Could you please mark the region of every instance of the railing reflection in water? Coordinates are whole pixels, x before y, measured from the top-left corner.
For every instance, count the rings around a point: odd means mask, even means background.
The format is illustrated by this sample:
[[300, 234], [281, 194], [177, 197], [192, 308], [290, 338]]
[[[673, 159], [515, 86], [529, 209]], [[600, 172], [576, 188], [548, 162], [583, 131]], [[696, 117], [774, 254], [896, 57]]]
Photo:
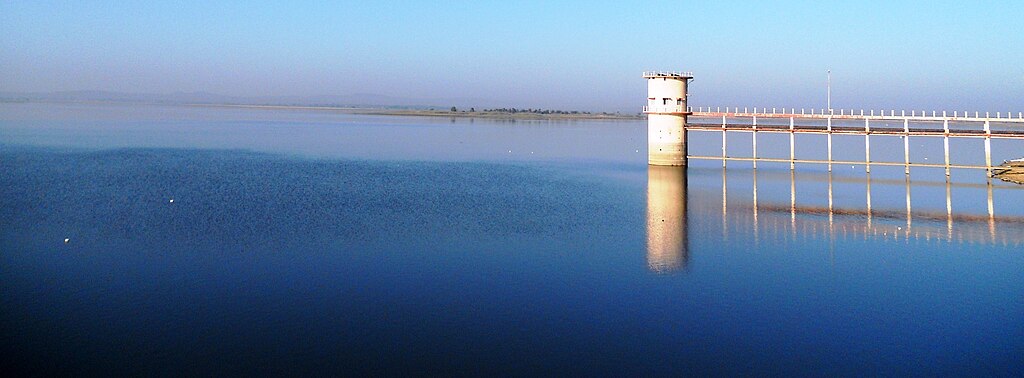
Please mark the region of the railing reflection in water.
[[[796, 172], [789, 171], [789, 203], [779, 202], [780, 193], [769, 193], [769, 198], [758, 198], [758, 170], [732, 172], [732, 180], [748, 178], [752, 186], [742, 190], [747, 194], [729, 196], [729, 177], [727, 169], [721, 170], [721, 197], [720, 208], [706, 198], [687, 204], [687, 169], [682, 167], [649, 166], [648, 171], [647, 208], [647, 259], [649, 268], [656, 273], [670, 272], [686, 267], [689, 255], [687, 218], [706, 220], [721, 217], [722, 240], [728, 243], [731, 233], [751, 232], [756, 246], [762, 237], [774, 239], [780, 236], [809, 239], [818, 238], [840, 241], [852, 238], [888, 241], [907, 240], [939, 241], [953, 243], [979, 243], [1024, 246], [1024, 216], [996, 216], [992, 180], [988, 179], [984, 184], [953, 183], [947, 178], [944, 183], [914, 182], [907, 176], [903, 180], [883, 179], [873, 181], [883, 186], [883, 197], [891, 196], [895, 189], [903, 185], [902, 206], [881, 208], [872, 203], [872, 179], [870, 174], [857, 178], [835, 176], [830, 172], [817, 179], [826, 181], [827, 207], [798, 204]], [[985, 212], [971, 213], [953, 211], [953, 187], [974, 190], [983, 189], [986, 196]], [[912, 204], [912, 187], [944, 186], [945, 198], [944, 211], [934, 209], [914, 210]], [[834, 196], [836, 184], [863, 185], [863, 206], [837, 206]], [[1004, 187], [999, 188], [1024, 193], [1024, 188]]]

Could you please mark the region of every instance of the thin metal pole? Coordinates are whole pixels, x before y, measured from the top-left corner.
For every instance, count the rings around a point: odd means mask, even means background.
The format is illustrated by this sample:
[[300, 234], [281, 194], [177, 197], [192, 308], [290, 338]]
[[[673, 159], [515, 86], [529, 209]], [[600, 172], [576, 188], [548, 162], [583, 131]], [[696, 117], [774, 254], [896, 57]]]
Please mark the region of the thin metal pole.
[[791, 170], [795, 170], [795, 141], [794, 122], [794, 118], [790, 116], [790, 126], [789, 124], [790, 132], [790, 166]]
[[829, 114], [827, 124], [827, 150], [828, 158], [827, 156], [828, 166], [828, 171], [831, 172], [832, 170], [832, 118]]
[[865, 165], [866, 173], [870, 173], [870, 129], [869, 120], [865, 118]]
[[950, 164], [949, 141], [949, 127], [948, 120], [944, 120], [943, 124], [944, 130], [944, 145], [945, 167], [945, 174], [948, 178], [950, 175]]
[[910, 168], [909, 139], [909, 122], [906, 118], [904, 121], [904, 133], [905, 133], [904, 137], [905, 167], [905, 175], [909, 176], [910, 172]]

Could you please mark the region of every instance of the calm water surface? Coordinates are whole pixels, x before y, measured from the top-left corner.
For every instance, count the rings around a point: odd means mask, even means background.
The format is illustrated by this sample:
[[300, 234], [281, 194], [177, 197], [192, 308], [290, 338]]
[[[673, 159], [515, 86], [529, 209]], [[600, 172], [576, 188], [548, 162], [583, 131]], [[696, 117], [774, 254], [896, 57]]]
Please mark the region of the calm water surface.
[[[707, 374], [922, 375], [949, 374], [1020, 375], [1024, 359], [1024, 189], [986, 180], [983, 173], [957, 170], [949, 183], [941, 171], [917, 170], [907, 182], [901, 169], [874, 169], [870, 178], [860, 168], [840, 167], [831, 175], [817, 167], [802, 167], [792, 176], [787, 165], [762, 164], [756, 172], [743, 163], [696, 162], [687, 170], [647, 167], [644, 121], [516, 121], [370, 116], [308, 111], [140, 106], [0, 104], [0, 369], [17, 372], [106, 374], [387, 373]], [[693, 149], [720, 147], [720, 135], [692, 136]]]

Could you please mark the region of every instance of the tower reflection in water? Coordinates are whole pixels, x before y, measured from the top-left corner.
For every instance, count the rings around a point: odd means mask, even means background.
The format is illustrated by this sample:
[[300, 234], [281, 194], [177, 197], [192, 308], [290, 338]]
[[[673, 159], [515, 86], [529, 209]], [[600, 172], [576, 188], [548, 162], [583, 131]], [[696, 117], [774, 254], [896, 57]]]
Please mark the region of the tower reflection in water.
[[647, 204], [647, 259], [650, 270], [657, 272], [670, 272], [683, 268], [686, 264], [688, 253], [686, 206], [687, 186], [686, 168], [677, 166], [658, 166], [650, 165], [648, 169]]

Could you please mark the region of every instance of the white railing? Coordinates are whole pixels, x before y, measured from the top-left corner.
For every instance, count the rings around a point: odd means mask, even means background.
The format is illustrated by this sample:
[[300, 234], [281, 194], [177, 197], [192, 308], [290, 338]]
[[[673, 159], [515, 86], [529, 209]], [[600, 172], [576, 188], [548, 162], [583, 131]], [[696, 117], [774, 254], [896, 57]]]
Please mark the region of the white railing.
[[693, 78], [693, 73], [689, 71], [643, 71], [643, 77], [652, 77], [671, 76], [686, 77]]
[[685, 113], [689, 111], [689, 109], [684, 109], [684, 106], [680, 105], [655, 105], [651, 106], [643, 106], [643, 113]]
[[746, 107], [717, 107], [701, 106], [690, 110], [699, 113], [730, 114], [740, 115], [774, 116], [789, 116], [821, 118], [825, 117], [844, 118], [901, 119], [934, 120], [940, 121], [945, 120], [983, 121], [988, 120], [1000, 122], [1024, 122], [1024, 112], [935, 111], [903, 110], [899, 111], [888, 109], [883, 110], [859, 109], [829, 109]]

